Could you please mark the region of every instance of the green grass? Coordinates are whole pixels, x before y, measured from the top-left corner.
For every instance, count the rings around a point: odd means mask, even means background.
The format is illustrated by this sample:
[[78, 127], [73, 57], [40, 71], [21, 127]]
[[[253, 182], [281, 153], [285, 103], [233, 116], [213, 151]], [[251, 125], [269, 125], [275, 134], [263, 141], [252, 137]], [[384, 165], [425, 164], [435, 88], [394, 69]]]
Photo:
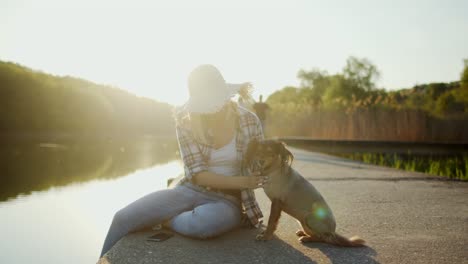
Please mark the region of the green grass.
[[343, 154], [338, 156], [340, 156], [354, 160], [361, 161], [365, 163], [396, 168], [408, 171], [418, 172], [422, 172], [434, 175], [445, 177], [452, 179], [464, 180], [468, 180], [468, 154], [452, 156], [427, 156], [407, 154], [405, 155], [389, 154], [367, 153], [355, 153], [353, 154]]

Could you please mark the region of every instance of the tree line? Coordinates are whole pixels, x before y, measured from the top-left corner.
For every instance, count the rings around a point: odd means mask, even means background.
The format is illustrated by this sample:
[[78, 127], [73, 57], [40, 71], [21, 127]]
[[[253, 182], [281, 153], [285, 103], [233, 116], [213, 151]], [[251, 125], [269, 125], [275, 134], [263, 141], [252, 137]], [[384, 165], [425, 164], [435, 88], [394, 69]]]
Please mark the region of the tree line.
[[435, 83], [416, 85], [412, 88], [393, 91], [387, 91], [382, 88], [377, 88], [375, 83], [381, 75], [376, 66], [367, 59], [363, 58], [349, 57], [342, 72], [335, 74], [330, 74], [319, 69], [305, 70], [300, 70], [297, 75], [301, 83], [299, 87], [286, 87], [269, 96], [267, 102], [273, 105], [278, 104], [303, 104], [311, 106], [315, 109], [338, 110], [351, 111], [363, 107], [367, 108], [374, 107], [384, 107], [398, 109], [418, 109], [429, 113], [434, 116], [447, 118], [456, 117], [462, 117], [468, 115], [468, 60], [464, 61], [465, 67], [461, 75], [460, 81], [456, 81], [448, 83]]
[[[310, 70], [299, 70], [298, 75], [300, 82], [299, 87], [286, 87], [271, 94], [266, 101], [271, 108], [267, 124], [266, 134], [270, 136], [306, 136], [315, 138], [334, 139], [433, 141], [459, 142], [468, 140], [468, 60], [464, 61], [465, 65], [460, 80], [448, 83], [434, 83], [417, 85], [411, 88], [389, 91], [375, 86], [381, 72], [366, 58], [349, 57], [342, 71], [333, 75], [317, 68]], [[100, 137], [111, 138], [148, 135], [153, 136], [174, 136], [174, 123], [171, 105], [135, 95], [115, 87], [97, 84], [83, 79], [67, 76], [56, 76], [33, 70], [15, 63], [0, 61], [0, 138], [23, 137], [34, 135], [42, 135], [47, 138], [56, 139], [62, 137]]]
[[459, 81], [444, 83], [435, 83], [416, 85], [411, 88], [389, 91], [375, 86], [380, 74], [376, 66], [367, 59], [363, 58], [349, 57], [342, 71], [333, 75], [317, 68], [310, 70], [300, 70], [297, 76], [301, 82], [299, 87], [286, 87], [270, 95], [267, 100], [272, 109], [268, 123], [269, 127], [268, 134], [272, 136], [304, 136], [328, 139], [392, 140], [413, 141], [440, 141], [453, 142], [468, 141], [468, 60], [464, 60], [464, 67]]
[[151, 99], [137, 96], [115, 87], [97, 84], [83, 79], [66, 76], [56, 76], [33, 70], [15, 63], [0, 61], [0, 133], [4, 136], [22, 136], [42, 134], [46, 137], [57, 137], [61, 135], [69, 135], [75, 137], [100, 135], [108, 137], [123, 137], [141, 135], [165, 135], [172, 136], [174, 132], [174, 122], [172, 116], [172, 106], [166, 103], [157, 102]]

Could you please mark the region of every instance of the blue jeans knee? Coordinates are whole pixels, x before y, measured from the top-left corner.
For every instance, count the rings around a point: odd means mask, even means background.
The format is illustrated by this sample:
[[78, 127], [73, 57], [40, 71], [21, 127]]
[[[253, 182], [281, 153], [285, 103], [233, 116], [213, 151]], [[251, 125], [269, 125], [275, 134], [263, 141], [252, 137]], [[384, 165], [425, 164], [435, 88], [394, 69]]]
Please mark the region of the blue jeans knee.
[[196, 207], [193, 210], [182, 213], [173, 218], [170, 223], [172, 229], [180, 234], [195, 238], [204, 239], [214, 237], [222, 234], [240, 225], [240, 209], [236, 206], [227, 201], [223, 202], [216, 202], [204, 204]]

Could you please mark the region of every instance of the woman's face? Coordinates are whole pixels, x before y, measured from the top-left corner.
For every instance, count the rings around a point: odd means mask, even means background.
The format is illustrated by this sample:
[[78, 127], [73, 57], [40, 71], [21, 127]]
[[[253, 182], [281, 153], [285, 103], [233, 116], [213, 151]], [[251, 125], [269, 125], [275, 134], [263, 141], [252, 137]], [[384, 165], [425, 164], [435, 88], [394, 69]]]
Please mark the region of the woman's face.
[[226, 123], [230, 121], [230, 118], [228, 118], [229, 108], [227, 103], [221, 110], [216, 113], [210, 114], [206, 114], [205, 117], [208, 122], [208, 123], [210, 126], [214, 126], [219, 125], [226, 122]]

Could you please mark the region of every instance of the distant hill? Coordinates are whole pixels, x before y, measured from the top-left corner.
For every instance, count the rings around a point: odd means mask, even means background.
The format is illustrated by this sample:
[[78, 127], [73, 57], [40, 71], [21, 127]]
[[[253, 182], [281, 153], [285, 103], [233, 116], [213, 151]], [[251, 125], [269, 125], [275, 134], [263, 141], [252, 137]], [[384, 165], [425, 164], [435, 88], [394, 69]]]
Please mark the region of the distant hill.
[[42, 135], [46, 137], [65, 137], [69, 136], [78, 137], [83, 136], [87, 137], [100, 136], [110, 137], [147, 136], [172, 136], [174, 132], [174, 122], [172, 116], [172, 105], [137, 96], [126, 91], [113, 87], [98, 84], [82, 79], [66, 76], [56, 76], [33, 70], [15, 63], [0, 61], [0, 132], [2, 136], [34, 137], [34, 135]]

